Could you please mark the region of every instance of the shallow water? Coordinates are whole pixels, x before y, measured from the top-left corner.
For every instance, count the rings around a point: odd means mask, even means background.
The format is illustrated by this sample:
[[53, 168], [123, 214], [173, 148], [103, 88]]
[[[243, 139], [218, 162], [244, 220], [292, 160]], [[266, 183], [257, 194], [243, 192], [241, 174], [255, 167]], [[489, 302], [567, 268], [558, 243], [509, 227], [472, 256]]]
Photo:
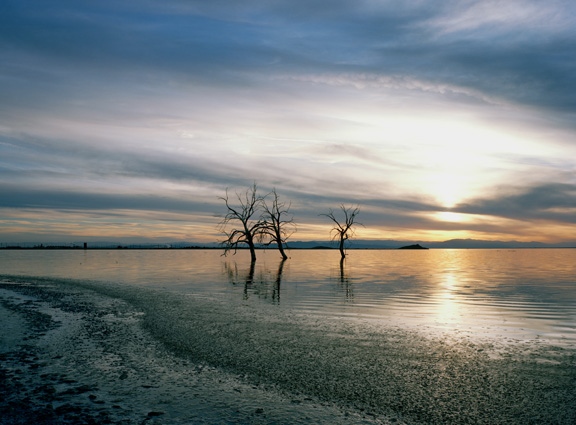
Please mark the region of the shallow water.
[[[352, 251], [341, 268], [337, 251], [291, 251], [289, 260], [281, 263], [275, 251], [260, 252], [257, 263], [252, 268], [245, 251], [227, 259], [214, 250], [168, 250], [162, 251], [92, 250], [84, 251], [0, 251], [0, 285], [22, 297], [38, 297], [44, 309], [56, 319], [78, 324], [47, 332], [43, 348], [59, 342], [62, 369], [75, 362], [80, 366], [65, 373], [95, 380], [99, 387], [98, 400], [121, 400], [122, 413], [160, 409], [175, 423], [214, 423], [214, 418], [228, 418], [221, 423], [308, 423], [373, 423], [574, 423], [576, 416], [575, 286], [576, 250], [514, 250]], [[162, 405], [153, 405], [157, 397], [141, 395], [142, 382], [153, 381]], [[195, 371], [207, 365], [217, 369], [200, 385]], [[49, 366], [61, 373], [56, 361]], [[206, 411], [197, 411], [200, 402]]]
[[429, 332], [464, 333], [478, 337], [526, 339], [541, 338], [563, 344], [576, 344], [576, 249], [532, 249], [528, 250], [433, 250], [423, 251], [367, 250], [349, 251], [349, 256], [341, 269], [338, 253], [334, 251], [292, 250], [288, 261], [282, 263], [274, 250], [259, 252], [259, 259], [252, 270], [246, 251], [223, 258], [219, 250], [98, 250], [76, 251], [0, 251], [0, 274], [44, 276], [94, 280], [142, 286], [202, 297], [214, 297], [232, 303], [249, 303], [262, 309], [273, 308], [301, 314], [339, 318], [344, 317], [368, 317], [391, 324], [426, 328]]

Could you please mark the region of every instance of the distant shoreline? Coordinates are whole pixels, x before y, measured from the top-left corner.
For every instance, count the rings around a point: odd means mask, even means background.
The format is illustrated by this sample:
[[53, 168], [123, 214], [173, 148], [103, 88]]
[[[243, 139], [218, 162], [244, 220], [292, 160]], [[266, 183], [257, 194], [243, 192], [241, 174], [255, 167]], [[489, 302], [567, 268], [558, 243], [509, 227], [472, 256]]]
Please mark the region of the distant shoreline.
[[[71, 250], [76, 251], [99, 250], [224, 250], [224, 248], [218, 247], [196, 246], [173, 247], [169, 246], [142, 246], [126, 245], [95, 247], [69, 246], [35, 246], [31, 247], [25, 246], [0, 246], [0, 251], [5, 250], [33, 250], [37, 251], [56, 250]], [[403, 247], [350, 247], [345, 249], [352, 251], [365, 251], [370, 250], [379, 251], [402, 250], [402, 251], [409, 250], [409, 251], [453, 249], [466, 250], [480, 249], [495, 250], [522, 250], [545, 249], [576, 249], [576, 246], [552, 246], [530, 247], [517, 246], [504, 247], [500, 246], [490, 247], [432, 247], [421, 249], [403, 249]], [[337, 247], [318, 246], [316, 247], [290, 247], [284, 248], [290, 250], [338, 250]], [[275, 248], [256, 247], [256, 250], [274, 250]], [[247, 251], [249, 248], [238, 248], [237, 251]]]
[[[346, 242], [346, 250], [394, 250], [403, 248], [420, 246], [430, 249], [529, 249], [552, 248], [576, 248], [576, 241], [550, 242], [506, 240], [454, 239], [439, 241], [380, 239], [354, 239]], [[158, 241], [148, 240], [144, 237], [140, 240], [91, 240], [86, 240], [79, 239], [70, 241], [60, 240], [45, 241], [39, 240], [33, 240], [0, 241], [0, 249], [36, 249], [41, 250], [52, 249], [68, 250], [101, 249], [149, 249], [164, 250], [168, 249], [221, 250], [225, 247], [217, 241], [204, 242], [196, 241]], [[318, 239], [309, 241], [299, 240], [291, 240], [286, 242], [284, 248], [292, 250], [337, 250], [335, 241]], [[275, 249], [276, 245], [266, 245], [258, 244], [255, 248], [260, 250]], [[239, 246], [238, 250], [248, 250], [247, 246]]]

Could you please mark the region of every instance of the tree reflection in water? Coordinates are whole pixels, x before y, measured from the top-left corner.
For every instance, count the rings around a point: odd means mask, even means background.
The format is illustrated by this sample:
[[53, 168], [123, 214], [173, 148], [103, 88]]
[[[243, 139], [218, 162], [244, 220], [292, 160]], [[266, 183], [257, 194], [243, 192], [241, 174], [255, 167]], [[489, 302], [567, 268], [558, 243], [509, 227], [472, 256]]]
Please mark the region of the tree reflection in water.
[[354, 294], [352, 285], [344, 266], [345, 262], [345, 258], [341, 258], [340, 263], [340, 270], [339, 283], [340, 289], [344, 292], [345, 298], [347, 302], [352, 302], [354, 299]]
[[243, 299], [248, 300], [250, 296], [255, 295], [259, 298], [266, 299], [270, 299], [275, 305], [280, 303], [281, 286], [283, 270], [286, 260], [282, 259], [279, 264], [275, 274], [270, 270], [264, 266], [260, 267], [256, 274], [256, 262], [250, 262], [249, 268], [239, 268], [237, 262], [224, 262], [225, 272], [230, 282], [234, 285], [244, 285], [243, 295]]
[[[230, 283], [235, 286], [243, 285], [243, 299], [246, 300], [253, 296], [263, 299], [271, 300], [273, 304], [279, 304], [281, 297], [281, 288], [285, 264], [287, 260], [282, 259], [279, 263], [275, 271], [270, 267], [265, 264], [256, 266], [256, 262], [249, 262], [239, 266], [237, 262], [227, 261], [223, 263], [225, 275]], [[330, 278], [330, 281], [336, 283], [338, 292], [342, 293], [346, 302], [354, 302], [354, 296], [353, 284], [345, 267], [345, 259], [341, 259], [339, 263], [338, 275]]]
[[278, 268], [276, 276], [276, 279], [272, 294], [272, 299], [276, 301], [279, 305], [280, 301], [280, 290], [283, 271], [284, 263], [285, 265], [286, 260], [284, 257], [280, 262]]

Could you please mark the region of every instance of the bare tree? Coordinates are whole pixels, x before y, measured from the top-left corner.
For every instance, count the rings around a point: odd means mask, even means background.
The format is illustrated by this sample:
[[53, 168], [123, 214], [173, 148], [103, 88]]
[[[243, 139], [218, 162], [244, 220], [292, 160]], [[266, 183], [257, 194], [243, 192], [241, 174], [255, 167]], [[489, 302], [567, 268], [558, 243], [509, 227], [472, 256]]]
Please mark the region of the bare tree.
[[[293, 221], [292, 217], [288, 218], [290, 205], [280, 201], [275, 188], [272, 192], [262, 199], [261, 205], [263, 212], [261, 216], [261, 226], [259, 232], [260, 241], [266, 241], [263, 243], [267, 246], [275, 242], [284, 261], [288, 258], [284, 250], [284, 246], [288, 238], [296, 231], [296, 227]], [[265, 200], [268, 196], [272, 197], [270, 206]]]
[[[225, 249], [225, 255], [232, 249], [236, 253], [238, 246], [242, 244], [247, 245], [250, 251], [252, 263], [256, 261], [255, 242], [261, 229], [262, 223], [259, 217], [255, 218], [262, 199], [257, 193], [257, 187], [255, 182], [252, 187], [248, 188], [245, 193], [240, 194], [236, 191], [236, 195], [239, 205], [231, 205], [227, 188], [225, 197], [220, 197], [225, 203], [228, 211], [220, 223], [220, 229], [227, 237], [222, 243]], [[230, 230], [227, 229], [232, 224], [235, 226]]]
[[328, 214], [319, 214], [326, 217], [333, 221], [334, 225], [331, 230], [332, 240], [339, 240], [339, 247], [342, 261], [345, 257], [344, 246], [346, 240], [347, 240], [355, 235], [355, 225], [363, 225], [360, 223], [356, 223], [355, 220], [360, 211], [358, 207], [347, 207], [342, 204], [341, 203], [340, 208], [344, 214], [344, 221], [337, 220], [334, 210], [330, 209]]

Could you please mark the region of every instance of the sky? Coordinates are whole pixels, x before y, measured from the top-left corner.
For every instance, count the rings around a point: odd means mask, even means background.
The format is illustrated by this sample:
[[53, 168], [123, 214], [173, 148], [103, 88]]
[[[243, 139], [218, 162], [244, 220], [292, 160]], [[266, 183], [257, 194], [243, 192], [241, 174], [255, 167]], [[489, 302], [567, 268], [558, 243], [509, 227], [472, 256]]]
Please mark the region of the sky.
[[438, 241], [459, 238], [553, 242], [576, 241], [576, 6], [573, 1], [491, 0], [441, 0], [437, 1], [337, 0], [210, 0], [2, 0], [0, 10], [0, 242], [101, 240], [213, 242], [224, 239], [217, 226], [226, 210], [221, 198], [227, 191], [242, 193], [255, 182], [263, 195], [274, 189], [289, 206], [298, 228], [293, 240], [329, 240], [330, 222], [322, 214], [343, 204], [359, 206], [357, 238]]

